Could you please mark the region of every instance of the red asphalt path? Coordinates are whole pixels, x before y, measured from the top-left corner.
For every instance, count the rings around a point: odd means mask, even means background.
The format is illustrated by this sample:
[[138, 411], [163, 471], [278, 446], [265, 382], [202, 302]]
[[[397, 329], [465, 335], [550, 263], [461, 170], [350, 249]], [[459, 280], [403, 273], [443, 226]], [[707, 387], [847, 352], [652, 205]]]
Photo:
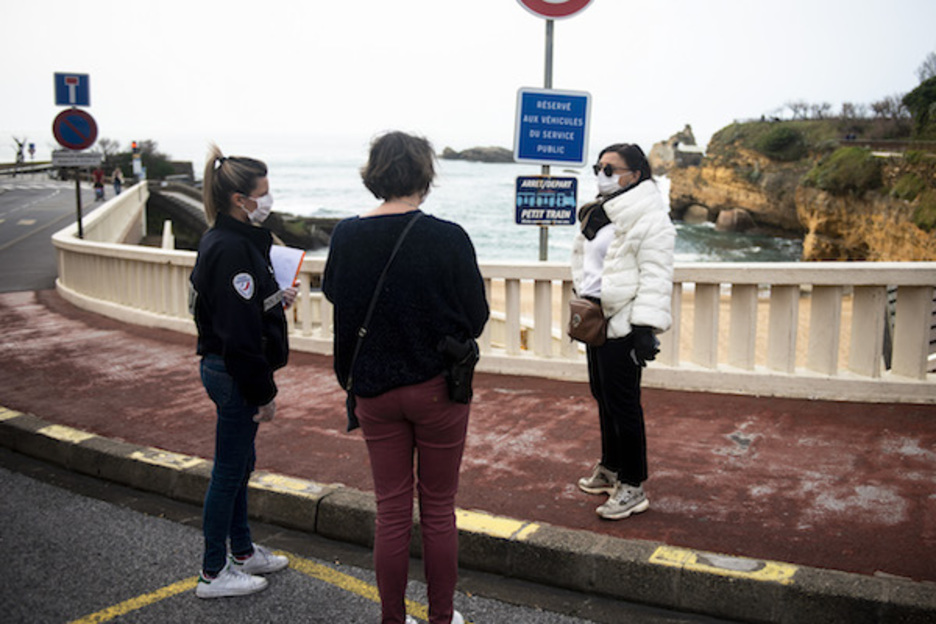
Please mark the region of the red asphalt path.
[[[652, 505], [648, 512], [615, 523], [599, 519], [593, 510], [605, 497], [581, 494], [574, 483], [591, 469], [600, 451], [597, 414], [586, 384], [534, 378], [478, 374], [457, 506], [557, 526], [695, 549], [871, 575], [881, 573], [936, 582], [936, 406], [854, 403], [767, 398], [647, 389], [644, 394], [651, 477], [645, 485]], [[116, 322], [69, 305], [53, 291], [0, 294], [0, 406], [111, 438], [206, 458], [213, 453], [214, 410], [199, 381], [194, 336]], [[331, 357], [292, 352], [289, 365], [279, 373], [276, 420], [260, 427], [257, 469], [369, 491], [373, 488], [361, 432], [345, 433], [344, 396], [333, 375]]]

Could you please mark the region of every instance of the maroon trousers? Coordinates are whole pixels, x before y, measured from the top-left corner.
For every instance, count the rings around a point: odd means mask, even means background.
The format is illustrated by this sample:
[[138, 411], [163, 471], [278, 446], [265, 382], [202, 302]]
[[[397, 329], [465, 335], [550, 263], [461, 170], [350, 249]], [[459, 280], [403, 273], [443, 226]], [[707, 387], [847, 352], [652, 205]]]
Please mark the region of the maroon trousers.
[[[470, 406], [449, 401], [445, 379], [441, 375], [426, 382], [394, 389], [374, 398], [357, 397], [356, 411], [367, 445], [373, 476], [377, 505], [374, 558], [384, 624], [403, 624], [405, 617], [405, 593], [407, 584], [414, 487], [418, 490], [424, 566], [428, 592], [430, 624], [449, 624], [453, 613], [453, 596], [458, 574], [458, 543], [454, 509], [461, 461], [465, 442]], [[414, 454], [417, 473], [414, 478]]]

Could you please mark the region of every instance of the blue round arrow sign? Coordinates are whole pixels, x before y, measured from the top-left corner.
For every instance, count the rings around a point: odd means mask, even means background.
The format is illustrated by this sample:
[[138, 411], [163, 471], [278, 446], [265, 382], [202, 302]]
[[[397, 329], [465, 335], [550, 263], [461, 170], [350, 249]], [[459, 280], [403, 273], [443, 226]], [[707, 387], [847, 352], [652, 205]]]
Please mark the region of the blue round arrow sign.
[[97, 124], [91, 115], [81, 109], [73, 108], [59, 113], [53, 121], [53, 133], [59, 144], [68, 149], [81, 150], [88, 148], [95, 142], [97, 135]]

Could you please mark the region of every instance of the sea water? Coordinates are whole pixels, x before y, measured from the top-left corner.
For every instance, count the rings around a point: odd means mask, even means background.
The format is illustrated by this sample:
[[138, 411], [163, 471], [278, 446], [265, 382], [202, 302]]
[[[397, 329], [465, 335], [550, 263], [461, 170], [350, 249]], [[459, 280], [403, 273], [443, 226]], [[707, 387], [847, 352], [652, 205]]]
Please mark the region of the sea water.
[[[517, 177], [539, 175], [542, 169], [535, 165], [508, 163], [482, 163], [440, 159], [437, 164], [437, 177], [423, 208], [425, 212], [460, 224], [468, 233], [475, 246], [479, 260], [533, 262], [540, 260], [540, 226], [516, 224], [515, 191]], [[228, 154], [246, 154], [263, 159], [269, 165], [271, 189], [275, 199], [274, 210], [301, 216], [346, 217], [369, 211], [380, 203], [361, 183], [360, 170], [367, 158], [367, 140], [260, 141], [246, 149], [232, 149]], [[802, 240], [788, 238], [716, 231], [713, 224], [694, 225], [677, 223], [676, 262], [762, 262], [799, 261], [802, 250]], [[547, 260], [565, 262], [569, 259], [576, 226], [557, 226], [547, 227]], [[553, 165], [551, 175], [577, 177], [579, 205], [595, 196], [595, 181], [589, 168], [574, 169]], [[669, 180], [665, 176], [654, 179], [668, 203]], [[309, 256], [325, 255], [328, 250], [318, 250]], [[440, 153], [444, 146], [435, 146]]]

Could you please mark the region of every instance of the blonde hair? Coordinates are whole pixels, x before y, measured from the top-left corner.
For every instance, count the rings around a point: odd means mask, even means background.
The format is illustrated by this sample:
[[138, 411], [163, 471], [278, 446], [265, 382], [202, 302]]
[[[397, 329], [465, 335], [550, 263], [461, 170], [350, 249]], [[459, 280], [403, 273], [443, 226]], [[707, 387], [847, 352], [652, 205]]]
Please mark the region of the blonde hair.
[[267, 165], [261, 161], [252, 158], [239, 156], [225, 157], [217, 145], [211, 144], [206, 162], [203, 179], [203, 200], [208, 223], [213, 225], [218, 214], [229, 214], [231, 206], [230, 198], [233, 193], [241, 193], [248, 196], [254, 190], [259, 179], [267, 176]]

